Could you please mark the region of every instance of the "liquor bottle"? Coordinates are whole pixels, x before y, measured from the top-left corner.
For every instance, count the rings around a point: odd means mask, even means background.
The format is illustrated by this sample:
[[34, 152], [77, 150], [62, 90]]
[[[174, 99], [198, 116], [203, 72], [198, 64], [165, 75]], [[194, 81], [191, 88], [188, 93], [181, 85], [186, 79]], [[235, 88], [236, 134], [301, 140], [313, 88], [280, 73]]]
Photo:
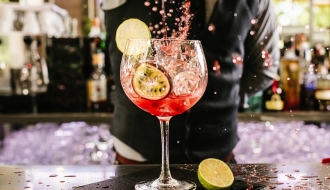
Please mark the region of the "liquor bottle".
[[317, 100], [318, 104], [318, 110], [323, 111], [330, 111], [330, 75], [329, 73], [317, 79], [317, 82], [315, 94], [315, 99]]
[[284, 105], [284, 100], [283, 102], [284, 94], [284, 93], [281, 87], [280, 81], [280, 77], [281, 76], [277, 75], [274, 80], [271, 86], [264, 90], [263, 93], [263, 111], [268, 112], [278, 112], [283, 111]]
[[29, 70], [29, 78], [31, 86], [30, 87], [31, 92], [29, 92], [34, 94], [37, 90], [37, 78], [38, 80], [37, 71], [37, 66], [39, 63], [40, 57], [37, 51], [37, 43], [33, 38], [29, 36], [25, 36], [24, 39], [23, 39], [26, 45], [26, 56], [25, 65]]
[[95, 17], [92, 22], [92, 26], [88, 35], [91, 40], [91, 50], [92, 52], [101, 51], [104, 53], [105, 49], [105, 42], [106, 36], [104, 32], [102, 32], [101, 27], [101, 23], [99, 18], [97, 17]]
[[87, 91], [88, 89], [87, 98], [87, 106], [89, 111], [94, 112], [103, 112], [107, 111], [107, 78], [106, 74], [103, 70], [104, 66], [104, 55], [102, 52], [98, 52], [93, 54], [92, 62], [94, 69], [90, 77], [87, 81]]
[[315, 99], [317, 100], [318, 104], [318, 109], [321, 111], [330, 111], [330, 79], [329, 66], [329, 62], [327, 58], [325, 49], [322, 45], [318, 44], [317, 43], [315, 50], [315, 61], [318, 65], [317, 70], [317, 80], [315, 94]]
[[280, 67], [280, 71], [281, 81], [283, 85], [282, 88], [284, 92], [284, 111], [299, 110], [300, 108], [300, 99], [301, 87], [300, 82], [301, 84], [300, 71], [301, 67], [299, 58], [295, 53], [294, 39], [295, 38], [291, 37], [289, 43], [290, 44], [286, 50], [283, 57], [281, 59]]
[[303, 41], [300, 46], [299, 49], [299, 53], [301, 69], [301, 94], [300, 101], [301, 99], [300, 106], [301, 110], [309, 111], [316, 110], [317, 108], [317, 103], [315, 97], [316, 79], [317, 79], [315, 66], [316, 65], [311, 62], [312, 60], [312, 52], [307, 42]]
[[108, 81], [107, 84], [107, 112], [113, 112], [114, 106], [115, 97], [114, 95], [115, 91], [115, 87], [113, 78], [111, 73], [110, 60], [108, 56], [109, 55], [104, 52], [108, 52], [107, 49], [106, 42], [107, 38], [106, 34], [102, 29], [100, 19], [97, 17], [95, 17], [92, 22], [92, 26], [89, 35], [88, 35], [90, 39], [90, 47], [92, 54], [98, 53], [102, 51], [105, 56], [104, 63], [104, 69], [107, 76]]
[[48, 71], [48, 67], [46, 62], [39, 54], [38, 49], [39, 43], [37, 39], [33, 39], [30, 46], [30, 58], [32, 66], [31, 71], [31, 75], [32, 91], [40, 93], [41, 92], [46, 92], [47, 88], [47, 86], [49, 83]]
[[303, 85], [303, 79], [305, 75], [308, 71], [308, 69], [311, 59], [311, 51], [308, 41], [307, 43], [307, 38], [305, 34], [303, 33], [297, 33], [295, 36], [295, 42], [294, 40], [295, 48], [295, 55], [299, 57], [300, 65], [300, 84]]

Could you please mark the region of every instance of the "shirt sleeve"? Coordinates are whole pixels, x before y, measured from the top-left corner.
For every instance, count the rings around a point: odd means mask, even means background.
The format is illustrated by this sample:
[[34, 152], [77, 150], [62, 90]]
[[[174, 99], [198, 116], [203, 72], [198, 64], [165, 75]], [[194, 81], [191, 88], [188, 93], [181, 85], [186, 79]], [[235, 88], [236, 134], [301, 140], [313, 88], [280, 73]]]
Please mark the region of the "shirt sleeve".
[[103, 0], [102, 3], [102, 9], [105, 10], [109, 10], [114, 9], [120, 6], [126, 2], [128, 0]]
[[251, 20], [252, 24], [251, 30], [250, 30], [244, 43], [245, 48], [244, 65], [240, 88], [241, 104], [247, 101], [246, 98], [266, 88], [270, 85], [277, 74], [278, 68], [279, 67], [280, 51], [278, 47], [279, 37], [277, 30], [276, 16], [273, 8], [272, 0], [259, 0], [259, 9], [257, 15], [255, 19]]

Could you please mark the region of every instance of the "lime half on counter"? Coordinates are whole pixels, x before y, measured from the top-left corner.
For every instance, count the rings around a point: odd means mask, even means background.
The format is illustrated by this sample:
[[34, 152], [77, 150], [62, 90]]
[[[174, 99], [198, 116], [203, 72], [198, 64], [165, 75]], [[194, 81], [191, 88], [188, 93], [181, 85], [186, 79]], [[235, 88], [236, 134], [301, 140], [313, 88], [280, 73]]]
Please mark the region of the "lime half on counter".
[[203, 186], [205, 188], [208, 190], [218, 190], [227, 189], [233, 184], [234, 180], [234, 176], [229, 166], [224, 162], [218, 159], [213, 158], [209, 158], [204, 160], [199, 164], [198, 169], [198, 178], [200, 182]]

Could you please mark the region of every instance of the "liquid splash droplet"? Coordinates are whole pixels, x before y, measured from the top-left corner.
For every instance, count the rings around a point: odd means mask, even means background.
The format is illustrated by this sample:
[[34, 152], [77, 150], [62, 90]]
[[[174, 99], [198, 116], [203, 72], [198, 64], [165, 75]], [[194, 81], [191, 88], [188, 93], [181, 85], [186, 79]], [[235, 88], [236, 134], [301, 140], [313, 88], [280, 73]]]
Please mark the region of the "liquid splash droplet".
[[215, 60], [213, 63], [213, 69], [217, 75], [220, 75], [221, 73], [220, 69], [220, 65], [218, 61], [219, 60]]
[[232, 56], [232, 60], [234, 64], [238, 65], [243, 63], [243, 59], [242, 56], [237, 53], [233, 53]]
[[147, 1], [143, 4], [148, 7], [149, 5], [150, 7], [150, 2], [148, 1]]
[[268, 54], [270, 53], [266, 50], [262, 50], [261, 55], [262, 53], [262, 57], [264, 60], [264, 66], [266, 67], [270, 67], [272, 64], [271, 54]]
[[251, 24], [255, 24], [259, 21], [256, 19], [252, 19], [251, 22]]
[[208, 30], [214, 34], [215, 32], [216, 27], [215, 26], [213, 23], [210, 23], [209, 27], [208, 25]]

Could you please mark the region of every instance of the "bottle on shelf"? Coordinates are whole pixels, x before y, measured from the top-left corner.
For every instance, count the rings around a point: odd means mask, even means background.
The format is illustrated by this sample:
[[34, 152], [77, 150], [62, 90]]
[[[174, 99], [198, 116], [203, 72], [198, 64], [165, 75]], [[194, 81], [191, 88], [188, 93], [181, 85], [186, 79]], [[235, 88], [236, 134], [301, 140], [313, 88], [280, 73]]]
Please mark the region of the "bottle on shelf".
[[330, 74], [325, 75], [317, 79], [317, 82], [315, 94], [315, 99], [317, 100], [318, 104], [318, 110], [323, 111], [330, 111]]
[[293, 37], [289, 37], [286, 44], [288, 45], [284, 53], [284, 55], [281, 59], [280, 68], [280, 73], [282, 85], [283, 85], [282, 88], [284, 92], [284, 111], [299, 110], [300, 110], [300, 99], [301, 87], [300, 82], [301, 84], [300, 71], [301, 67], [300, 64], [300, 60], [298, 56], [296, 56], [295, 51], [294, 39]]
[[295, 36], [294, 40], [295, 48], [295, 53], [298, 58], [299, 58], [300, 64], [300, 84], [303, 85], [303, 80], [305, 73], [309, 72], [308, 71], [308, 69], [311, 59], [311, 51], [309, 43], [307, 42], [307, 38], [305, 34], [303, 33], [297, 33]]
[[115, 87], [112, 75], [111, 74], [111, 69], [108, 55], [104, 52], [107, 52], [106, 39], [106, 33], [102, 29], [100, 19], [97, 17], [95, 17], [92, 22], [92, 26], [90, 32], [88, 36], [90, 39], [90, 47], [92, 54], [104, 53], [103, 54], [103, 62], [103, 68], [107, 76], [107, 112], [113, 112], [114, 106], [115, 97], [114, 96]]
[[284, 103], [283, 99], [284, 97], [284, 93], [281, 87], [280, 81], [280, 77], [281, 76], [277, 75], [274, 80], [271, 86], [264, 90], [263, 93], [263, 111], [268, 112], [278, 112], [283, 111], [284, 107]]
[[24, 42], [25, 50], [22, 57], [24, 57], [22, 63], [24, 64], [21, 64], [17, 67], [11, 68], [11, 85], [13, 92], [13, 94], [20, 95], [30, 95], [32, 90], [35, 85], [33, 84], [31, 79], [34, 79], [35, 75], [34, 69], [32, 69], [33, 65], [31, 57], [31, 50], [32, 38], [28, 36], [25, 36], [23, 40]]
[[317, 102], [315, 98], [316, 84], [317, 80], [317, 76], [315, 72], [315, 68], [314, 64], [309, 64], [307, 67], [307, 71], [308, 72], [304, 73], [303, 79], [303, 83], [301, 87], [301, 110], [309, 111], [316, 110], [317, 110]]
[[34, 77], [31, 81], [33, 85], [32, 87], [32, 91], [37, 92], [44, 92], [47, 90], [47, 86], [49, 83], [48, 71], [48, 67], [46, 62], [39, 54], [38, 49], [39, 43], [37, 39], [33, 39], [30, 46], [30, 58], [32, 65], [33, 74], [32, 76]]
[[100, 19], [97, 17], [95, 17], [92, 22], [92, 26], [88, 35], [88, 36], [91, 40], [91, 51], [93, 52], [100, 51], [104, 52], [105, 50], [105, 40], [106, 36], [104, 32], [102, 32]]
[[326, 59], [326, 48], [324, 48], [323, 44], [319, 43], [316, 43], [314, 47], [314, 53], [312, 58], [312, 62], [315, 66], [315, 69], [319, 76], [320, 75], [324, 75], [326, 71], [325, 71], [328, 67], [329, 63]]
[[296, 47], [296, 55], [298, 55], [300, 60], [300, 78], [301, 76], [300, 82], [301, 90], [300, 105], [300, 109], [305, 111], [309, 111], [316, 110], [317, 108], [317, 103], [315, 97], [315, 91], [316, 79], [317, 79], [316, 75], [315, 66], [312, 62], [312, 51], [307, 41], [306, 35], [302, 34], [297, 34], [295, 39], [300, 42], [299, 43]]
[[87, 106], [89, 111], [94, 112], [106, 112], [107, 110], [107, 78], [106, 74], [103, 70], [104, 66], [104, 55], [102, 52], [98, 52], [93, 54], [93, 60], [92, 62], [94, 67], [94, 71], [92, 73], [90, 77], [87, 81]]
[[328, 58], [327, 59], [325, 48], [320, 44], [316, 44], [315, 49], [315, 55], [314, 60], [318, 67], [317, 68], [317, 78], [315, 94], [315, 99], [317, 100], [318, 104], [318, 109], [321, 111], [330, 111], [330, 75], [329, 70], [330, 70]]

